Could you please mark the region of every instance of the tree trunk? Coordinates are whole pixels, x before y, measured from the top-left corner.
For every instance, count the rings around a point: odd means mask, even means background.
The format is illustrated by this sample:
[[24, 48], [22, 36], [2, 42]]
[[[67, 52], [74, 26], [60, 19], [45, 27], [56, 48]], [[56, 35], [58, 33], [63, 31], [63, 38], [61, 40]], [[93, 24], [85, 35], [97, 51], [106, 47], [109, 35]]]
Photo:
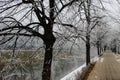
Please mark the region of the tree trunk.
[[100, 45], [98, 40], [97, 43], [97, 51], [99, 56], [100, 54], [101, 51], [100, 50]]
[[50, 12], [49, 14], [50, 20], [46, 27], [44, 27], [45, 35], [44, 33], [45, 39], [42, 41], [44, 41], [46, 48], [45, 49], [45, 53], [44, 62], [42, 76], [42, 80], [51, 80], [51, 71], [52, 59], [53, 53], [52, 55], [53, 51], [53, 46], [55, 42], [56, 39], [54, 35], [53, 34], [53, 29], [54, 15], [55, 4], [55, 0], [49, 0], [49, 4]]
[[106, 51], [106, 44], [104, 47], [104, 51]]
[[103, 48], [100, 42], [99, 46], [99, 50], [101, 54], [103, 52]]
[[100, 49], [101, 53], [104, 52], [104, 48], [101, 44], [100, 42]]
[[51, 71], [52, 59], [53, 53], [52, 55], [53, 51], [53, 46], [55, 42], [56, 39], [54, 35], [53, 36], [53, 32], [52, 29], [53, 25], [51, 22], [50, 25], [49, 23], [45, 29], [44, 39], [43, 39], [45, 46], [45, 51], [44, 62], [42, 76], [42, 80], [51, 80]]
[[120, 54], [120, 47], [118, 45], [118, 54]]
[[119, 45], [117, 48], [117, 53], [119, 53]]
[[[51, 73], [51, 69], [52, 59], [52, 55], [53, 49], [49, 47], [46, 47], [45, 52], [44, 63], [42, 75], [42, 80], [50, 80]], [[47, 44], [46, 46], [48, 46]]]
[[51, 70], [52, 60], [53, 46], [55, 41], [47, 41], [46, 45], [45, 43], [46, 46], [45, 51], [44, 62], [42, 76], [42, 80], [51, 80]]
[[90, 62], [90, 37], [88, 36], [86, 36], [86, 41], [87, 39], [86, 46], [86, 64], [87, 66]]

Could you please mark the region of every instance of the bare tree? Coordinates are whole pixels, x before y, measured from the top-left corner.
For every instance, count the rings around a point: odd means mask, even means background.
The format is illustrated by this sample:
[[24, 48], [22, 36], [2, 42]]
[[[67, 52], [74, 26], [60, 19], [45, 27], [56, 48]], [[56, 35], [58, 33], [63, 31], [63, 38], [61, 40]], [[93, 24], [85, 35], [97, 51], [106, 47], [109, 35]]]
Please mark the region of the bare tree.
[[93, 4], [93, 0], [86, 0], [83, 5], [83, 7], [80, 7], [80, 11], [82, 22], [83, 20], [83, 24], [84, 30], [83, 29], [84, 33], [84, 34], [85, 35], [81, 36], [81, 39], [85, 42], [86, 52], [86, 64], [88, 65], [90, 62], [90, 55], [91, 41], [91, 34], [92, 30], [96, 27], [96, 24], [97, 26], [99, 22], [102, 17], [100, 15], [96, 15], [97, 9], [99, 8], [95, 8], [95, 6]]
[[[101, 19], [98, 25], [95, 26], [97, 27], [93, 30], [92, 35], [93, 36], [91, 36], [93, 40], [92, 39], [93, 42], [91, 43], [95, 44], [93, 45], [97, 47], [97, 50], [99, 56], [100, 54], [103, 50], [103, 43], [105, 46], [106, 42], [105, 44], [105, 39], [106, 39], [108, 35], [109, 29], [107, 26], [107, 25], [104, 20], [104, 19], [105, 18]], [[104, 21], [104, 22], [103, 23], [103, 21]]]
[[[16, 45], [17, 41], [20, 36], [29, 37], [36, 37], [41, 38], [45, 46], [45, 51], [44, 62], [42, 76], [42, 80], [50, 80], [51, 72], [51, 70], [53, 47], [56, 40], [53, 30], [54, 24], [61, 24], [59, 25], [74, 27], [69, 24], [67, 24], [60, 22], [61, 23], [57, 22], [56, 23], [56, 19], [63, 10], [67, 7], [71, 5], [78, 0], [72, 0], [68, 1], [60, 0], [24, 0], [8, 0], [2, 1], [4, 0], [0, 1], [1, 6], [0, 7], [0, 13], [1, 17], [0, 22], [1, 26], [0, 31], [0, 35], [2, 39], [3, 42], [0, 43], [3, 44], [12, 40], [15, 38], [15, 43], [14, 45]], [[83, 2], [84, 1], [81, 1], [81, 5]], [[14, 46], [15, 49], [16, 46]], [[89, 25], [89, 22], [88, 23]]]

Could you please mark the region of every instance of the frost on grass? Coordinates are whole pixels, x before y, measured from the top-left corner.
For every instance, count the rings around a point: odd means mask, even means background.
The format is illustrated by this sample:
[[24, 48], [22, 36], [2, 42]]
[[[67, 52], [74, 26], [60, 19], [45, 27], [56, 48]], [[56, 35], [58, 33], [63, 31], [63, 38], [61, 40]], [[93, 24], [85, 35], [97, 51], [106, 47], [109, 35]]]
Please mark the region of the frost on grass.
[[[31, 57], [29, 56], [31, 56], [32, 53], [26, 52], [24, 52], [23, 51], [21, 52], [20, 51], [20, 55], [19, 57], [11, 58], [11, 56], [9, 56], [10, 52], [5, 53], [4, 51], [5, 56], [4, 54], [2, 59], [2, 56], [0, 62], [1, 63], [2, 61], [2, 63], [4, 62], [3, 66], [4, 65], [1, 69], [1, 65], [0, 68], [0, 80], [36, 80], [37, 77], [35, 75], [35, 70], [39, 68], [37, 67], [36, 67], [38, 63], [36, 63], [40, 61], [38, 60], [37, 60], [36, 56], [38, 56], [37, 54], [33, 56], [36, 58]], [[22, 52], [24, 53], [26, 53], [25, 55], [23, 54], [22, 53]], [[17, 52], [16, 55], [17, 56], [18, 56]], [[30, 57], [30, 59], [28, 58]]]

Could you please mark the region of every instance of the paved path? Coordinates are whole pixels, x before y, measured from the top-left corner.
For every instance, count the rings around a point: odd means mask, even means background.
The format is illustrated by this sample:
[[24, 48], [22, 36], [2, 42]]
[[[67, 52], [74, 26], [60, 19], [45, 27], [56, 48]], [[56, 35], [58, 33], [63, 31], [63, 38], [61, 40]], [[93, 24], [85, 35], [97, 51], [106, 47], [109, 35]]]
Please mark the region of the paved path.
[[109, 51], [108, 51], [104, 53], [96, 63], [93, 69], [89, 75], [87, 80], [120, 80], [120, 56], [119, 55], [115, 55], [115, 54]]

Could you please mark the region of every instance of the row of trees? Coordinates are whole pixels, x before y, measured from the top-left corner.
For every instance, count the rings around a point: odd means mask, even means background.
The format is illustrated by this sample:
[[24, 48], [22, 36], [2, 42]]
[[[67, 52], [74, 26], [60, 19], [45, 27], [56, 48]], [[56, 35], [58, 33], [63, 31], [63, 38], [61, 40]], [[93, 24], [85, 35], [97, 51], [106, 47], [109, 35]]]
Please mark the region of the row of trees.
[[[72, 46], [81, 40], [85, 41], [86, 51], [86, 64], [88, 65], [90, 62], [90, 51], [91, 45], [92, 43], [97, 46], [98, 52], [98, 56], [103, 46], [105, 46], [103, 43], [106, 36], [107, 31], [107, 27], [105, 30], [106, 22], [103, 22], [105, 16], [101, 14], [99, 14], [99, 11], [102, 12], [101, 7], [94, 4], [98, 3], [103, 4], [99, 0], [94, 2], [93, 0], [44, 0], [3, 0], [1, 1], [0, 2], [1, 6], [0, 7], [0, 37], [0, 44], [5, 44], [7, 46], [8, 42], [12, 42], [14, 51], [16, 48], [16, 46], [20, 39], [26, 37], [34, 38], [39, 40], [41, 39], [43, 43], [45, 51], [44, 56], [44, 62], [42, 74], [42, 80], [50, 80], [51, 74], [51, 69], [53, 54], [53, 49], [57, 43], [61, 40], [69, 41], [74, 44]], [[31, 39], [27, 39], [29, 40], [24, 41], [26, 42]], [[15, 55], [11, 56], [15, 58]]]

